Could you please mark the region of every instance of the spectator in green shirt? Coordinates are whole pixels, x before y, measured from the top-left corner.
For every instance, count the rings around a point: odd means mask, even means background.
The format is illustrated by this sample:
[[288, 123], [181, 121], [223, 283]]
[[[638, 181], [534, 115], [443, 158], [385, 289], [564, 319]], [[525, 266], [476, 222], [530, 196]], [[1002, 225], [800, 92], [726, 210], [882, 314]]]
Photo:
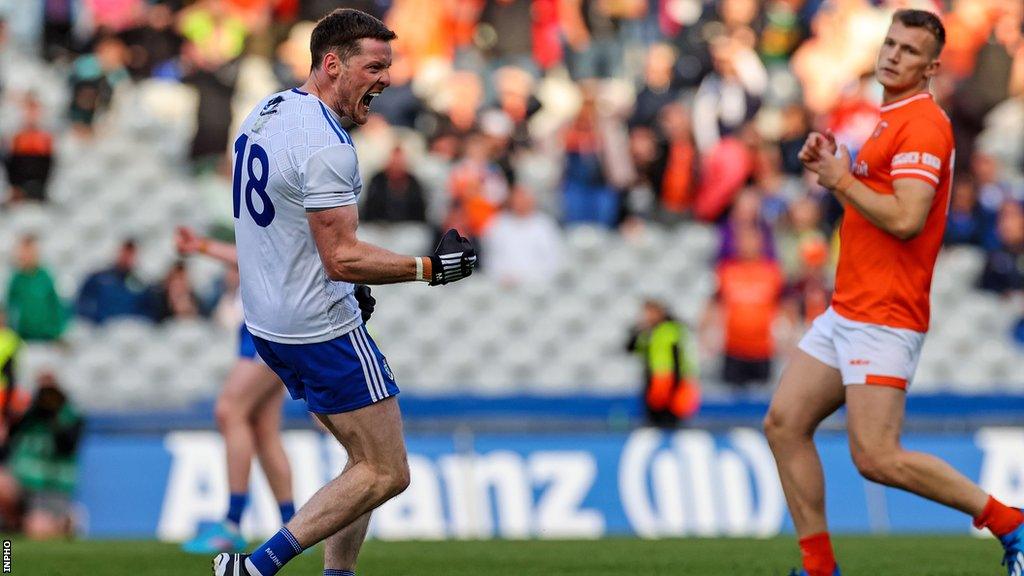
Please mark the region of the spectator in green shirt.
[[6, 448], [6, 460], [0, 468], [0, 511], [5, 531], [20, 528], [31, 539], [44, 539], [71, 535], [73, 528], [73, 498], [77, 480], [77, 454], [84, 421], [67, 396], [52, 373], [44, 372], [39, 375], [36, 393], [29, 408], [11, 427]]
[[67, 314], [57, 292], [51, 275], [46, 269], [40, 266], [37, 238], [28, 234], [19, 240], [16, 250], [16, 268], [10, 280], [6, 296], [6, 304], [9, 324], [24, 341], [56, 341], [62, 334], [66, 326]]

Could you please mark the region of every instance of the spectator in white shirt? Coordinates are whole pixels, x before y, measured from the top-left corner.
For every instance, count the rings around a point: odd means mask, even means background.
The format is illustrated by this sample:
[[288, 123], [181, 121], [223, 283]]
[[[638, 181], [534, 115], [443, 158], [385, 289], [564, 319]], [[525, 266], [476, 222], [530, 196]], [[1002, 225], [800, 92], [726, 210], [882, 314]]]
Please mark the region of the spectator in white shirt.
[[483, 236], [484, 262], [487, 272], [504, 284], [524, 284], [543, 283], [553, 277], [562, 267], [562, 236], [556, 220], [551, 216], [536, 209], [536, 201], [532, 192], [520, 184], [512, 190], [505, 209], [495, 217]]

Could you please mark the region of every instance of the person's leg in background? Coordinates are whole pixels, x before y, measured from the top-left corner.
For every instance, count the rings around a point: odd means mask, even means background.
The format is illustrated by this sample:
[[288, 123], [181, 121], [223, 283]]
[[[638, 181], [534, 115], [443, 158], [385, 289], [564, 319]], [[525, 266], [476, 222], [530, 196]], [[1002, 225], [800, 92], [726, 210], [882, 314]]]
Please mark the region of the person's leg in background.
[[281, 434], [282, 409], [284, 400], [285, 388], [276, 375], [268, 368], [264, 368], [265, 375], [263, 384], [270, 390], [262, 403], [257, 408], [252, 420], [252, 424], [255, 436], [256, 453], [271, 490], [279, 507], [282, 523], [287, 523], [294, 514], [294, 498], [292, 488], [292, 474], [290, 464], [283, 446]]
[[[280, 504], [285, 504], [291, 510], [291, 473], [279, 439], [269, 439], [270, 426], [274, 427], [274, 435], [279, 434], [282, 383], [260, 360], [240, 357], [230, 371], [215, 405], [215, 418], [224, 440], [229, 496], [227, 511], [223, 521], [207, 526], [182, 546], [186, 552], [202, 554], [245, 550], [247, 544], [240, 532], [241, 518], [249, 500], [249, 489], [252, 460], [257, 453], [258, 441], [267, 443], [266, 454], [271, 460], [263, 464], [271, 487]], [[269, 417], [264, 411], [272, 409], [265, 404], [271, 404], [278, 412], [277, 417]]]

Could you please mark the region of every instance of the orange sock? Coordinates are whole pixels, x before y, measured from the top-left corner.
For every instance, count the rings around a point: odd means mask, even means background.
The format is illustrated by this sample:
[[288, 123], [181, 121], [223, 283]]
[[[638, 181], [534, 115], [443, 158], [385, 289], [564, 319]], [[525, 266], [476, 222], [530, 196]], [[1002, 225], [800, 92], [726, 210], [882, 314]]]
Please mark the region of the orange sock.
[[981, 514], [974, 519], [973, 523], [976, 528], [987, 528], [997, 537], [1002, 537], [1012, 532], [1024, 522], [1024, 514], [1018, 509], [1009, 507], [990, 496]]
[[803, 566], [809, 576], [833, 576], [836, 565], [833, 551], [828, 532], [822, 532], [799, 539], [799, 545], [802, 556]]

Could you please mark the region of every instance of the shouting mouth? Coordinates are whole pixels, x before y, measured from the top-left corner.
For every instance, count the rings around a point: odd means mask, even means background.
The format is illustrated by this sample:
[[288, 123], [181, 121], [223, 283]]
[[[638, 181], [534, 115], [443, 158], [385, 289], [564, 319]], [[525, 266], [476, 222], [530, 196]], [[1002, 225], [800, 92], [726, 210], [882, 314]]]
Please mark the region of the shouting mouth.
[[373, 92], [367, 92], [362, 98], [360, 102], [365, 109], [365, 111], [367, 114], [370, 110], [371, 103], [374, 98], [380, 95], [381, 91], [375, 91]]

